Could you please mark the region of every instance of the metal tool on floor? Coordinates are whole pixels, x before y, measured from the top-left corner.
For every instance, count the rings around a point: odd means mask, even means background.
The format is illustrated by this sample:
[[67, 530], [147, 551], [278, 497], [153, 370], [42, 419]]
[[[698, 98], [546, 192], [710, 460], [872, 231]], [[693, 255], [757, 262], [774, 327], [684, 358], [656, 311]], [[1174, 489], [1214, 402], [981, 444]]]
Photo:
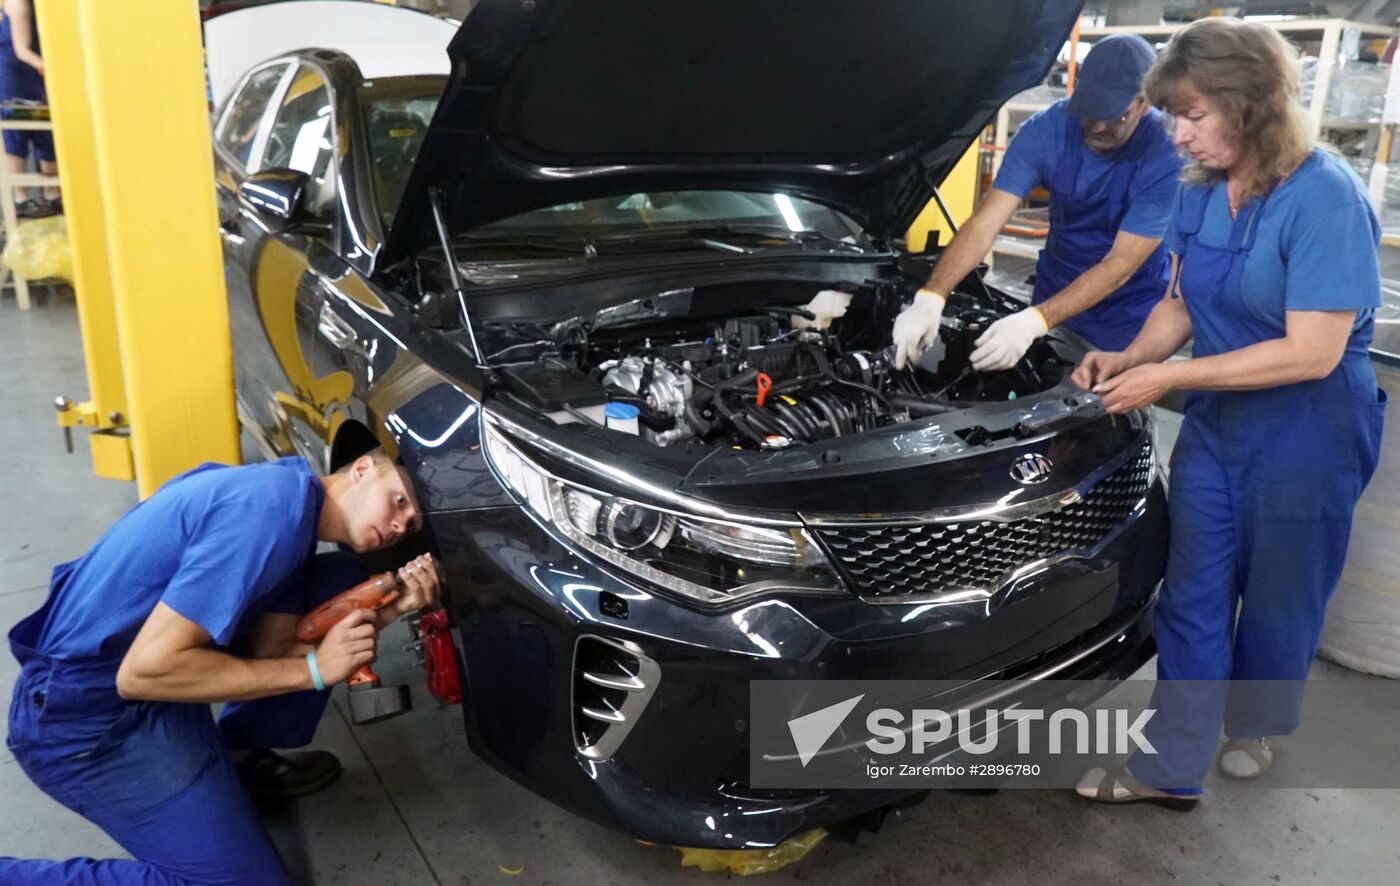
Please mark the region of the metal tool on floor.
[[[297, 625], [297, 638], [304, 643], [313, 643], [322, 639], [331, 628], [356, 610], [363, 609], [378, 611], [397, 600], [402, 593], [396, 574], [387, 572], [373, 577], [338, 595], [303, 617]], [[377, 722], [411, 711], [412, 706], [410, 688], [405, 685], [385, 686], [367, 663], [355, 671], [348, 680], [352, 722], [359, 725]]]

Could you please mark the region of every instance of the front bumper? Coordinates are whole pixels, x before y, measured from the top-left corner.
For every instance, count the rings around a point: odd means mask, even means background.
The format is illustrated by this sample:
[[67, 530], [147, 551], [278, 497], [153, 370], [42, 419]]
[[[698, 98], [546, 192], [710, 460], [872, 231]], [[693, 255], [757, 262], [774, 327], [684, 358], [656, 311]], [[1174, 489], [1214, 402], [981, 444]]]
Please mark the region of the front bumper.
[[[772, 846], [815, 826], [827, 826], [910, 798], [910, 790], [772, 791], [747, 787], [749, 681], [789, 679], [1065, 679], [1099, 681], [1106, 691], [1152, 656], [1151, 607], [1164, 567], [1166, 544], [1165, 495], [1157, 480], [1142, 513], [1091, 558], [1066, 558], [1016, 583], [996, 609], [869, 601], [852, 596], [770, 597], [716, 612], [689, 608], [640, 589], [572, 553], [516, 507], [434, 515], [434, 530], [453, 585], [451, 610], [464, 679], [464, 710], [469, 741], [478, 754], [524, 786], [578, 814], [643, 839], [679, 845], [731, 848]], [[633, 645], [660, 670], [645, 706], [619, 745], [602, 755], [582, 753], [580, 706], [576, 653], [582, 637]]]

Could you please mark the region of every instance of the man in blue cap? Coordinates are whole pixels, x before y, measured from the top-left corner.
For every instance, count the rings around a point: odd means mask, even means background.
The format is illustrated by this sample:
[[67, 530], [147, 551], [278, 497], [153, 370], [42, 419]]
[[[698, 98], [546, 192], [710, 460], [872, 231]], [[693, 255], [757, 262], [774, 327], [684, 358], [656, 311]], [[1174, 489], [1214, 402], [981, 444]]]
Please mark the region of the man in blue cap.
[[1029, 192], [1040, 185], [1050, 190], [1050, 233], [1038, 260], [1032, 306], [996, 322], [977, 340], [972, 356], [973, 368], [981, 372], [1008, 369], [1021, 360], [1034, 340], [1060, 324], [1080, 334], [1099, 350], [1121, 350], [1132, 341], [1166, 288], [1170, 260], [1161, 244], [1176, 193], [1181, 160], [1163, 126], [1163, 116], [1141, 95], [1141, 83], [1157, 57], [1151, 45], [1136, 35], [1113, 35], [1096, 44], [1086, 58], [1073, 94], [1028, 118], [1012, 140], [991, 190], [941, 256], [929, 280], [895, 321], [893, 332], [897, 367], [916, 360], [936, 338], [946, 296], [988, 253], [997, 235]]

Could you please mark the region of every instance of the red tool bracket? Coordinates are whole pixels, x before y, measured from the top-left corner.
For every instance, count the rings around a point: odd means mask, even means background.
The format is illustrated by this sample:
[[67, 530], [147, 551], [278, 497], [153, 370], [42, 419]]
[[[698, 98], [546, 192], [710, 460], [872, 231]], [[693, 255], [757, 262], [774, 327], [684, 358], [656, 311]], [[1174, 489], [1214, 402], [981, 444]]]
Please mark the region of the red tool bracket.
[[429, 691], [444, 704], [458, 704], [462, 702], [462, 694], [455, 652], [446, 612], [441, 609], [423, 614], [420, 626]]

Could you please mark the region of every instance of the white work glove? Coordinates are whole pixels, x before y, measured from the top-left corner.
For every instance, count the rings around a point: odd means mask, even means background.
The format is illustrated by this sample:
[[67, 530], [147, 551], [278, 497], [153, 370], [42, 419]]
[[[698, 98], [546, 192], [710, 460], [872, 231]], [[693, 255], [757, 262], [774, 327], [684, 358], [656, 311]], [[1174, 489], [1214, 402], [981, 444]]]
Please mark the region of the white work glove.
[[895, 369], [903, 369], [906, 364], [915, 362], [932, 343], [938, 334], [942, 312], [946, 303], [944, 296], [922, 287], [916, 294], [910, 306], [900, 313], [894, 324], [892, 338], [896, 350]]
[[992, 371], [1009, 369], [1021, 360], [1035, 339], [1048, 332], [1048, 325], [1040, 311], [1035, 307], [1029, 307], [995, 322], [977, 339], [971, 358], [973, 368], [978, 371]]

